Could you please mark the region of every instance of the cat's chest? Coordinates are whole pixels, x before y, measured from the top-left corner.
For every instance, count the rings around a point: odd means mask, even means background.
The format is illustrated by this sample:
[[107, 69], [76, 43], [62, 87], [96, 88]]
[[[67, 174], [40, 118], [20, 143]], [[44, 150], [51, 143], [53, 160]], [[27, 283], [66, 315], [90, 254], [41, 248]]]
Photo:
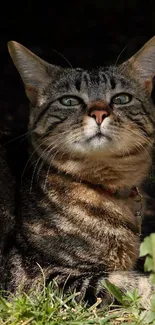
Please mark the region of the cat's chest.
[[68, 180], [66, 182], [60, 177], [53, 176], [49, 183], [47, 184], [46, 189], [42, 187], [42, 191], [34, 192], [30, 194], [24, 195], [24, 201], [22, 205], [22, 232], [24, 236], [23, 240], [28, 242], [39, 252], [45, 255], [47, 260], [59, 260], [69, 266], [77, 266], [86, 267], [91, 263], [97, 265], [108, 265], [108, 269], [124, 269], [132, 267], [138, 253], [138, 242], [136, 226], [133, 215], [128, 205], [126, 207], [121, 200], [118, 200], [92, 188], [85, 184], [72, 182]]
[[135, 218], [132, 211], [133, 200], [129, 198], [119, 198], [114, 195], [110, 194], [100, 187], [92, 186], [88, 184], [75, 182], [69, 180], [68, 179], [66, 183], [61, 177], [56, 179], [58, 180], [54, 185], [54, 178], [52, 178], [52, 183], [48, 184], [45, 193], [45, 197], [48, 198], [49, 207], [55, 204], [65, 217], [69, 220], [76, 225], [85, 224], [85, 230], [89, 226], [89, 230], [92, 225], [100, 224], [100, 228], [104, 227], [105, 229], [105, 224], [112, 225], [115, 229], [126, 224], [128, 226], [129, 224], [134, 227], [136, 223]]

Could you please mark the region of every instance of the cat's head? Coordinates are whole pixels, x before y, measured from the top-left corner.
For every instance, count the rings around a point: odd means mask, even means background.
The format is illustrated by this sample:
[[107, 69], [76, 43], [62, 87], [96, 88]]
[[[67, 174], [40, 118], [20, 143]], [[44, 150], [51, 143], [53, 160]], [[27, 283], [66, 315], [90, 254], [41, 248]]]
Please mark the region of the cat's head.
[[14, 62], [20, 74], [25, 86], [26, 93], [31, 103], [29, 126], [30, 131], [33, 131], [31, 137], [33, 146], [38, 148], [37, 150], [41, 151], [45, 150], [45, 157], [48, 152], [49, 157], [60, 153], [75, 157], [87, 156], [95, 159], [112, 155], [124, 156], [132, 155], [137, 152], [146, 148], [152, 141], [154, 130], [155, 115], [151, 98], [152, 84], [152, 79], [155, 74], [155, 37], [153, 37], [144, 47], [129, 60], [117, 67], [113, 66], [105, 68], [98, 68], [90, 71], [76, 68], [63, 68], [51, 65], [41, 59], [20, 44], [13, 41], [8, 43], [9, 51]]

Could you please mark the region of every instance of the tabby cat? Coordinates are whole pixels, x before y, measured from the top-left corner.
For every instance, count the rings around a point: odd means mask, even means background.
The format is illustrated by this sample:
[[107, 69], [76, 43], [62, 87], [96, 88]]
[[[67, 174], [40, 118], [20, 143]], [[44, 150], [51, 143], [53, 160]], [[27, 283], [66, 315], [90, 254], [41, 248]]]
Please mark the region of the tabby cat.
[[24, 169], [21, 181], [20, 204], [17, 214], [15, 229], [14, 246], [8, 253], [7, 261], [2, 282], [7, 290], [16, 291], [21, 281], [25, 291], [42, 278], [40, 267], [43, 269], [47, 283], [55, 278], [59, 285], [71, 290], [76, 289], [81, 293], [80, 297], [86, 300], [100, 296], [104, 300], [106, 296], [100, 280], [107, 277], [114, 283], [124, 290], [137, 286], [145, 304], [150, 293], [151, 287], [147, 278], [134, 273], [136, 262], [139, 252], [139, 231], [137, 219], [134, 209], [134, 199], [131, 194], [136, 187], [140, 185], [147, 175], [151, 162], [155, 122], [155, 112], [151, 98], [152, 84], [152, 79], [155, 74], [155, 36], [143, 48], [130, 59], [121, 65], [89, 70], [66, 68], [51, 65], [41, 59], [17, 42], [10, 41], [8, 45], [9, 51], [24, 83], [27, 96], [31, 104], [29, 119], [29, 159]]

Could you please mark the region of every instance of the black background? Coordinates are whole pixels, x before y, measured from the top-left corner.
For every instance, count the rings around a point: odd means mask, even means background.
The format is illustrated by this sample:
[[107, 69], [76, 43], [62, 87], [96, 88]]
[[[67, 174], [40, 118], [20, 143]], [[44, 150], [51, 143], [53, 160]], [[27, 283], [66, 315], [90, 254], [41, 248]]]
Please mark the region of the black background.
[[[24, 89], [18, 74], [9, 56], [7, 49], [7, 41], [14, 40], [24, 45], [43, 58], [51, 63], [66, 66], [69, 64], [61, 56], [65, 57], [73, 67], [92, 67], [111, 63], [115, 63], [118, 57], [120, 62], [132, 55], [136, 51], [150, 38], [155, 34], [155, 1], [145, 0], [131, 0], [125, 1], [119, 0], [115, 1], [105, 0], [88, 1], [84, 0], [72, 1], [52, 1], [48, 2], [43, 0], [39, 2], [33, 1], [14, 1], [1, 4], [0, 23], [0, 118], [1, 122], [7, 121], [9, 123], [16, 122], [15, 125], [20, 125], [22, 119], [26, 114]], [[60, 56], [55, 50], [61, 53]]]

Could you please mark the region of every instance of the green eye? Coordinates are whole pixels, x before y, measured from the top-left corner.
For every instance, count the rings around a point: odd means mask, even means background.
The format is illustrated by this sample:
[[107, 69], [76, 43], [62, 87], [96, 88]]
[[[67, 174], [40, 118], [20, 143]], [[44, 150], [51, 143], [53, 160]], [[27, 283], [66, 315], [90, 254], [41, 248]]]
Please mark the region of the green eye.
[[80, 104], [80, 100], [78, 98], [69, 96], [67, 97], [66, 95], [64, 98], [63, 96], [60, 100], [61, 104], [65, 105], [66, 106], [75, 106]]
[[123, 104], [126, 104], [130, 102], [132, 98], [131, 95], [123, 93], [118, 95], [117, 95], [112, 98], [112, 103], [117, 104], [121, 104], [119, 105]]

